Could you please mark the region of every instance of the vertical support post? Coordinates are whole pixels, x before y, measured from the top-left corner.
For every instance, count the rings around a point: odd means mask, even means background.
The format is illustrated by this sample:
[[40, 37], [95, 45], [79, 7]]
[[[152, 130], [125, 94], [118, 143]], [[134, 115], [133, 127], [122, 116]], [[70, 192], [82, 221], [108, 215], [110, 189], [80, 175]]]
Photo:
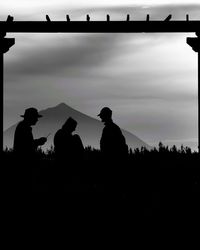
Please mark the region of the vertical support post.
[[197, 37], [191, 37], [187, 38], [187, 43], [191, 46], [194, 51], [198, 53], [198, 151], [200, 155], [200, 102], [199, 97], [200, 99], [200, 33], [198, 32], [196, 32]]
[[200, 49], [198, 52], [198, 151], [200, 155]]
[[0, 101], [0, 120], [1, 118], [0, 125], [0, 154], [4, 153], [3, 152], [3, 118], [4, 112], [4, 80], [4, 63], [3, 61], [4, 57], [4, 53], [5, 53], [10, 50], [8, 49], [11, 47], [15, 44], [15, 39], [13, 38], [5, 38], [6, 34], [6, 32], [1, 32], [0, 35], [0, 82], [1, 86], [0, 87], [1, 91], [0, 96], [1, 100]]
[[3, 74], [4, 70], [3, 63], [3, 50], [2, 52], [0, 48], [0, 86], [1, 90], [0, 93], [1, 97], [0, 98], [1, 98], [0, 103], [0, 115], [1, 119], [0, 124], [0, 146], [2, 152], [3, 150], [3, 113], [4, 107], [3, 109], [4, 99], [4, 88], [3, 81], [4, 77]]

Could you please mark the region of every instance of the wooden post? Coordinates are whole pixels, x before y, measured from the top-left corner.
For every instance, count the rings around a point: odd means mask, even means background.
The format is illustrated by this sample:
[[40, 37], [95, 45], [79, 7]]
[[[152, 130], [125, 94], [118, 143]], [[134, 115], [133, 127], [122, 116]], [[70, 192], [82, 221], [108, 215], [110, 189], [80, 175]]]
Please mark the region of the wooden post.
[[198, 151], [200, 155], [200, 99], [199, 101], [200, 95], [200, 49], [198, 52]]
[[191, 46], [194, 51], [198, 53], [198, 151], [200, 155], [200, 102], [199, 97], [200, 99], [200, 33], [198, 32], [196, 32], [197, 37], [191, 37], [187, 38], [187, 43]]
[[0, 95], [1, 95], [0, 106], [0, 115], [1, 119], [0, 124], [0, 141], [1, 153], [3, 150], [3, 109], [4, 111], [3, 106], [4, 100], [3, 96], [4, 98], [4, 93], [3, 78], [4, 78], [3, 75], [3, 70], [4, 72], [3, 65], [3, 51], [0, 50], [0, 82], [1, 88], [0, 86], [1, 90]]
[[10, 47], [14, 45], [15, 41], [15, 39], [11, 38], [5, 38], [6, 33], [5, 32], [1, 32], [3, 33], [0, 33], [0, 80], [1, 88], [0, 86], [1, 91], [0, 96], [1, 94], [0, 107], [0, 120], [1, 118], [0, 125], [0, 149], [1, 155], [3, 152], [3, 124], [4, 106], [4, 60], [3, 62], [4, 57], [4, 53], [6, 53], [9, 49]]

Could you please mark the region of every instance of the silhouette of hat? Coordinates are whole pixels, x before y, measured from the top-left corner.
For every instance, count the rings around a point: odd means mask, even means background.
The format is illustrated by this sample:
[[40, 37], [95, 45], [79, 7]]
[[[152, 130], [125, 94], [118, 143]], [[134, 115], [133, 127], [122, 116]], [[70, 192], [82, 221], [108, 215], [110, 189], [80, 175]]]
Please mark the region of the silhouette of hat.
[[106, 107], [105, 107], [103, 108], [102, 108], [100, 112], [97, 116], [104, 115], [112, 115], [112, 110], [110, 108]]
[[21, 117], [35, 117], [39, 118], [43, 116], [39, 114], [36, 108], [28, 108], [27, 110], [26, 108], [24, 115], [21, 115]]

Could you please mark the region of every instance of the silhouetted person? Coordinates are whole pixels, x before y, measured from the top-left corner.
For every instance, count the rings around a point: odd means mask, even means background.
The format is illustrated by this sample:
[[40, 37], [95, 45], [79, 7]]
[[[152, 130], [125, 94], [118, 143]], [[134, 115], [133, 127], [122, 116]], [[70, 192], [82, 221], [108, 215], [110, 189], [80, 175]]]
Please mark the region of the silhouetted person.
[[37, 119], [42, 117], [42, 115], [38, 114], [38, 113], [37, 109], [31, 107], [31, 108], [26, 109], [24, 115], [21, 115], [24, 119], [17, 125], [14, 136], [14, 151], [17, 157], [18, 156], [23, 157], [28, 159], [29, 157], [34, 158], [34, 156], [38, 147], [39, 146], [43, 145], [47, 140], [44, 136], [38, 139], [34, 139], [33, 136], [32, 131], [32, 127], [30, 126], [34, 126], [37, 122], [39, 120]]
[[71, 134], [76, 130], [77, 122], [73, 118], [69, 117], [63, 125], [62, 128], [57, 131], [54, 137], [54, 145], [57, 165], [55, 170], [57, 174], [56, 179], [57, 185], [56, 189], [60, 191], [76, 191], [80, 186], [80, 179], [82, 168], [84, 152], [84, 148], [80, 137], [76, 134]]
[[105, 186], [108, 190], [115, 191], [119, 191], [121, 192], [124, 185], [124, 176], [126, 169], [126, 160], [128, 153], [128, 147], [126, 144], [125, 138], [122, 133], [120, 128], [112, 121], [112, 111], [109, 107], [104, 107], [100, 112], [98, 116], [100, 117], [105, 126], [103, 130], [102, 135], [100, 141], [100, 149], [103, 157], [103, 161], [102, 165], [103, 167], [103, 172], [102, 176], [105, 182]]
[[75, 161], [83, 157], [84, 149], [80, 136], [76, 134], [71, 134], [75, 131], [77, 124], [77, 123], [73, 118], [69, 117], [63, 125], [62, 128], [57, 131], [54, 137], [54, 144], [56, 156], [57, 159], [65, 160], [66, 162], [69, 161]]
[[105, 156], [110, 158], [111, 156], [113, 159], [119, 158], [125, 156], [128, 152], [128, 147], [126, 144], [125, 138], [122, 133], [120, 128], [112, 121], [112, 111], [109, 107], [104, 107], [100, 112], [98, 115], [101, 119], [105, 126], [103, 130], [100, 142], [100, 147], [101, 151]]
[[[31, 107], [31, 108], [26, 109], [24, 115], [21, 115], [24, 119], [18, 123], [15, 131], [14, 138], [14, 143], [13, 147], [15, 156], [15, 161], [12, 167], [12, 174], [13, 178], [12, 180], [13, 190], [22, 192], [31, 191], [31, 175], [32, 177], [32, 183], [34, 179], [33, 174], [38, 167], [40, 163], [37, 156], [36, 151], [37, 151], [37, 147], [42, 145], [48, 140], [44, 137], [37, 139], [33, 138], [32, 130], [32, 126], [36, 124], [39, 118], [43, 116], [39, 115], [37, 109]], [[40, 176], [40, 172], [38, 168], [38, 172]]]

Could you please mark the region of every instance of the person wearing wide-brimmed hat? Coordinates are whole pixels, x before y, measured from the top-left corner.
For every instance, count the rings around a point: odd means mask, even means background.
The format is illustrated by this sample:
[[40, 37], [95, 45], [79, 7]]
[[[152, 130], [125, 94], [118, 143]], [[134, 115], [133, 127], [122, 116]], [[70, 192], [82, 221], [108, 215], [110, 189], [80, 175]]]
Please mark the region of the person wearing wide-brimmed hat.
[[31, 107], [31, 108], [26, 109], [24, 115], [21, 115], [24, 119], [17, 125], [14, 136], [14, 148], [13, 146], [14, 152], [18, 155], [22, 156], [25, 158], [32, 156], [36, 152], [37, 148], [37, 147], [42, 145], [47, 141], [46, 137], [42, 137], [38, 139], [34, 139], [33, 137], [32, 130], [31, 126], [35, 125], [37, 123], [38, 119], [42, 117], [38, 112], [36, 108]]

